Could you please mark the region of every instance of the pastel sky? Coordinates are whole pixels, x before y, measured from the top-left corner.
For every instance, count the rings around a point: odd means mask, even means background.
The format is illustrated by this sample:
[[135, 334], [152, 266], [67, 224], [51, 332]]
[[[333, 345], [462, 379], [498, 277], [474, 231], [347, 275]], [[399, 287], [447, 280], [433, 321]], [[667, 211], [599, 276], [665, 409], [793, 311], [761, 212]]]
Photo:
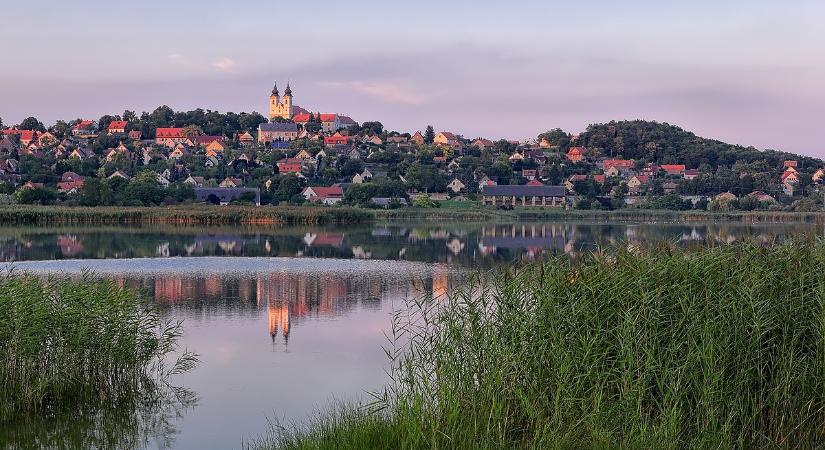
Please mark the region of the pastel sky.
[[0, 13], [0, 42], [6, 54], [0, 63], [0, 117], [10, 125], [32, 114], [48, 124], [57, 119], [96, 118], [130, 109], [144, 112], [165, 103], [173, 108], [264, 112], [273, 80], [291, 80], [296, 103], [308, 109], [349, 114], [357, 121], [380, 120], [390, 129], [413, 132], [429, 124], [470, 137], [526, 139], [554, 126], [579, 133], [588, 123], [637, 118], [671, 122], [701, 135], [731, 142], [825, 157], [821, 135], [825, 104], [825, 0], [694, 0], [687, 2], [644, 0], [513, 1], [465, 0], [382, 0], [285, 2], [274, 0], [172, 0], [112, 1], [4, 0]]

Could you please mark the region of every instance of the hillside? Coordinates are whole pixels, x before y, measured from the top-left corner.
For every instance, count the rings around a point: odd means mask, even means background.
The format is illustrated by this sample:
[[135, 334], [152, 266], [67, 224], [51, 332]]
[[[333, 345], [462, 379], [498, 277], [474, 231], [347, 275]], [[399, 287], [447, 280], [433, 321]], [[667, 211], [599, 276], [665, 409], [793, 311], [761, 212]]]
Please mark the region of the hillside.
[[573, 145], [599, 150], [604, 156], [656, 162], [663, 164], [684, 164], [691, 168], [698, 168], [705, 163], [715, 169], [719, 166], [732, 167], [737, 161], [750, 164], [764, 162], [766, 167], [782, 167], [783, 161], [791, 159], [799, 161], [800, 167], [807, 171], [822, 166], [822, 160], [790, 153], [770, 150], [761, 151], [751, 147], [744, 147], [698, 136], [677, 126], [650, 121], [635, 120], [633, 121], [613, 121], [608, 123], [591, 125], [582, 133]]

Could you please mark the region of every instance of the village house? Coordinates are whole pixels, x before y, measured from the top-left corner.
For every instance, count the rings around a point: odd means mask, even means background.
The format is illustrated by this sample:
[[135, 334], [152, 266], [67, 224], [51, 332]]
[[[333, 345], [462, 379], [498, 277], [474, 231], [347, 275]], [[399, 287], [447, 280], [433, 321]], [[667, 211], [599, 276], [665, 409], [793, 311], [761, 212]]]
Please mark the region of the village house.
[[86, 160], [95, 158], [96, 154], [90, 149], [84, 147], [80, 147], [73, 150], [69, 155], [69, 159], [73, 159]]
[[458, 193], [462, 191], [466, 188], [466, 185], [457, 178], [454, 178], [446, 187], [454, 193]]
[[409, 140], [406, 136], [396, 135], [398, 136], [389, 136], [386, 141], [387, 144], [396, 144], [394, 145], [406, 144], [410, 141]]
[[794, 170], [787, 170], [780, 176], [780, 181], [784, 184], [797, 184], [799, 181], [799, 174]]
[[279, 173], [300, 173], [303, 167], [303, 162], [301, 159], [293, 158], [284, 158], [276, 163]]
[[515, 152], [507, 159], [511, 162], [523, 161], [524, 159], [524, 155], [520, 152]]
[[682, 164], [664, 164], [659, 167], [665, 171], [667, 175], [672, 176], [683, 176], [686, 170], [686, 166]]
[[96, 129], [96, 122], [91, 120], [82, 120], [71, 128], [71, 132], [73, 136], [89, 136], [93, 135]]
[[20, 187], [23, 189], [31, 190], [34, 189], [40, 189], [44, 188], [44, 184], [42, 183], [38, 183], [30, 181], [27, 182]]
[[126, 128], [128, 125], [128, 121], [111, 121], [107, 129], [107, 134], [126, 134]]
[[19, 143], [24, 146], [28, 145], [34, 140], [36, 136], [36, 132], [31, 130], [25, 130], [9, 129], [7, 130], [2, 130], [2, 134], [5, 136], [19, 136]]
[[338, 133], [332, 136], [328, 136], [324, 137], [324, 145], [328, 147], [343, 145], [348, 145], [352, 137], [350, 136], [345, 136]]
[[577, 163], [583, 161], [584, 157], [584, 149], [581, 147], [571, 147], [567, 153], [567, 158], [570, 162]]
[[219, 185], [219, 187], [224, 188], [234, 188], [243, 187], [243, 182], [241, 179], [233, 177], [226, 177]]
[[426, 141], [424, 137], [420, 131], [416, 131], [416, 133], [409, 140], [417, 145], [424, 145]]
[[246, 148], [251, 146], [255, 144], [255, 139], [253, 135], [248, 132], [245, 132], [237, 136], [239, 146]]
[[224, 144], [222, 140], [215, 140], [206, 145], [205, 150], [208, 154], [212, 154], [216, 156], [223, 153], [226, 149], [226, 145]]
[[486, 150], [492, 148], [494, 145], [494, 143], [488, 139], [481, 138], [477, 138], [472, 142], [471, 146], [478, 148], [480, 150]]
[[436, 134], [433, 142], [437, 145], [444, 146], [457, 149], [461, 147], [461, 142], [455, 134], [450, 132], [443, 131]]
[[192, 141], [186, 136], [184, 128], [157, 128], [155, 142], [159, 145], [173, 146]]
[[482, 191], [483, 205], [513, 207], [517, 206], [532, 207], [564, 207], [566, 202], [566, 189], [562, 186], [557, 186], [535, 185], [531, 186], [509, 185], [501, 185], [497, 186], [483, 186]]
[[182, 182], [185, 184], [188, 184], [193, 186], [194, 187], [204, 187], [206, 183], [206, 181], [204, 177], [198, 176], [190, 176]]
[[352, 181], [353, 184], [362, 184], [362, 183], [370, 181], [372, 179], [373, 175], [370, 171], [370, 170], [365, 168], [363, 172], [355, 175], [353, 176]]
[[342, 188], [339, 184], [327, 187], [321, 187], [317, 186], [304, 188], [301, 194], [308, 202], [317, 202], [326, 205], [334, 205], [342, 201], [344, 197], [344, 193]]
[[245, 188], [223, 187], [214, 188], [206, 187], [197, 187], [193, 190], [195, 191], [196, 202], [217, 204], [224, 205], [228, 204], [233, 201], [241, 199], [246, 195], [250, 195], [254, 197], [254, 203], [260, 207], [260, 190], [257, 188]]
[[107, 177], [108, 180], [112, 180], [116, 178], [119, 178], [127, 181], [131, 179], [131, 177], [127, 174], [120, 170], [116, 170], [116, 171], [112, 173], [109, 177]]
[[298, 125], [295, 123], [289, 123], [284, 122], [280, 123], [263, 123], [258, 126], [258, 142], [262, 144], [267, 144], [275, 142], [289, 142], [298, 138]]
[[627, 181], [627, 185], [629, 189], [639, 189], [645, 185], [649, 182], [649, 177], [644, 175], [634, 175]]
[[84, 183], [84, 177], [81, 176], [74, 172], [69, 171], [62, 174], [61, 180], [57, 183], [58, 191], [65, 193], [73, 193], [77, 191], [83, 187]]

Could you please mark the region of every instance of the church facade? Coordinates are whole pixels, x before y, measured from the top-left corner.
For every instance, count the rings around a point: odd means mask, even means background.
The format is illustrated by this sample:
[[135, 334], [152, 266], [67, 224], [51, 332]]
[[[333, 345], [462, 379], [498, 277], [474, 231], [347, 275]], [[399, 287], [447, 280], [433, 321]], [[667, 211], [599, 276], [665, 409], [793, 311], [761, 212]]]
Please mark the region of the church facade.
[[282, 99], [279, 93], [276, 82], [273, 88], [270, 98], [269, 115], [270, 121], [278, 118], [290, 120], [294, 116], [295, 112], [292, 93], [289, 83], [288, 83]]

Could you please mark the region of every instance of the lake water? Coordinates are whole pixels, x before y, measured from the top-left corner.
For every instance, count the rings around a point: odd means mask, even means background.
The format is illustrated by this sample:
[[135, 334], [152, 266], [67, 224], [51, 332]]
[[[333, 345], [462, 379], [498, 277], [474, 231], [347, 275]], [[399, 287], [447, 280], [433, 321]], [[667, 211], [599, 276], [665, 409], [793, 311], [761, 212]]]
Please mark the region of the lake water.
[[370, 400], [366, 392], [378, 390], [387, 382], [388, 361], [382, 349], [387, 344], [392, 312], [404, 306], [406, 301], [427, 294], [441, 295], [463, 279], [468, 271], [560, 254], [576, 257], [593, 249], [624, 243], [644, 245], [665, 240], [683, 245], [733, 242], [747, 237], [766, 243], [800, 233], [823, 234], [822, 228], [814, 225], [673, 224], [611, 224], [547, 222], [490, 225], [417, 223], [342, 227], [289, 227], [269, 230], [234, 228], [190, 229], [186, 228], [98, 229], [0, 228], [0, 260], [16, 269], [40, 273], [78, 274], [87, 269], [147, 293], [171, 319], [184, 320], [183, 346], [201, 355], [201, 366], [174, 381], [197, 393], [196, 405], [169, 418], [168, 426], [155, 430], [137, 447], [197, 449], [242, 447], [243, 441], [263, 434], [270, 420], [299, 421], [335, 400]]

